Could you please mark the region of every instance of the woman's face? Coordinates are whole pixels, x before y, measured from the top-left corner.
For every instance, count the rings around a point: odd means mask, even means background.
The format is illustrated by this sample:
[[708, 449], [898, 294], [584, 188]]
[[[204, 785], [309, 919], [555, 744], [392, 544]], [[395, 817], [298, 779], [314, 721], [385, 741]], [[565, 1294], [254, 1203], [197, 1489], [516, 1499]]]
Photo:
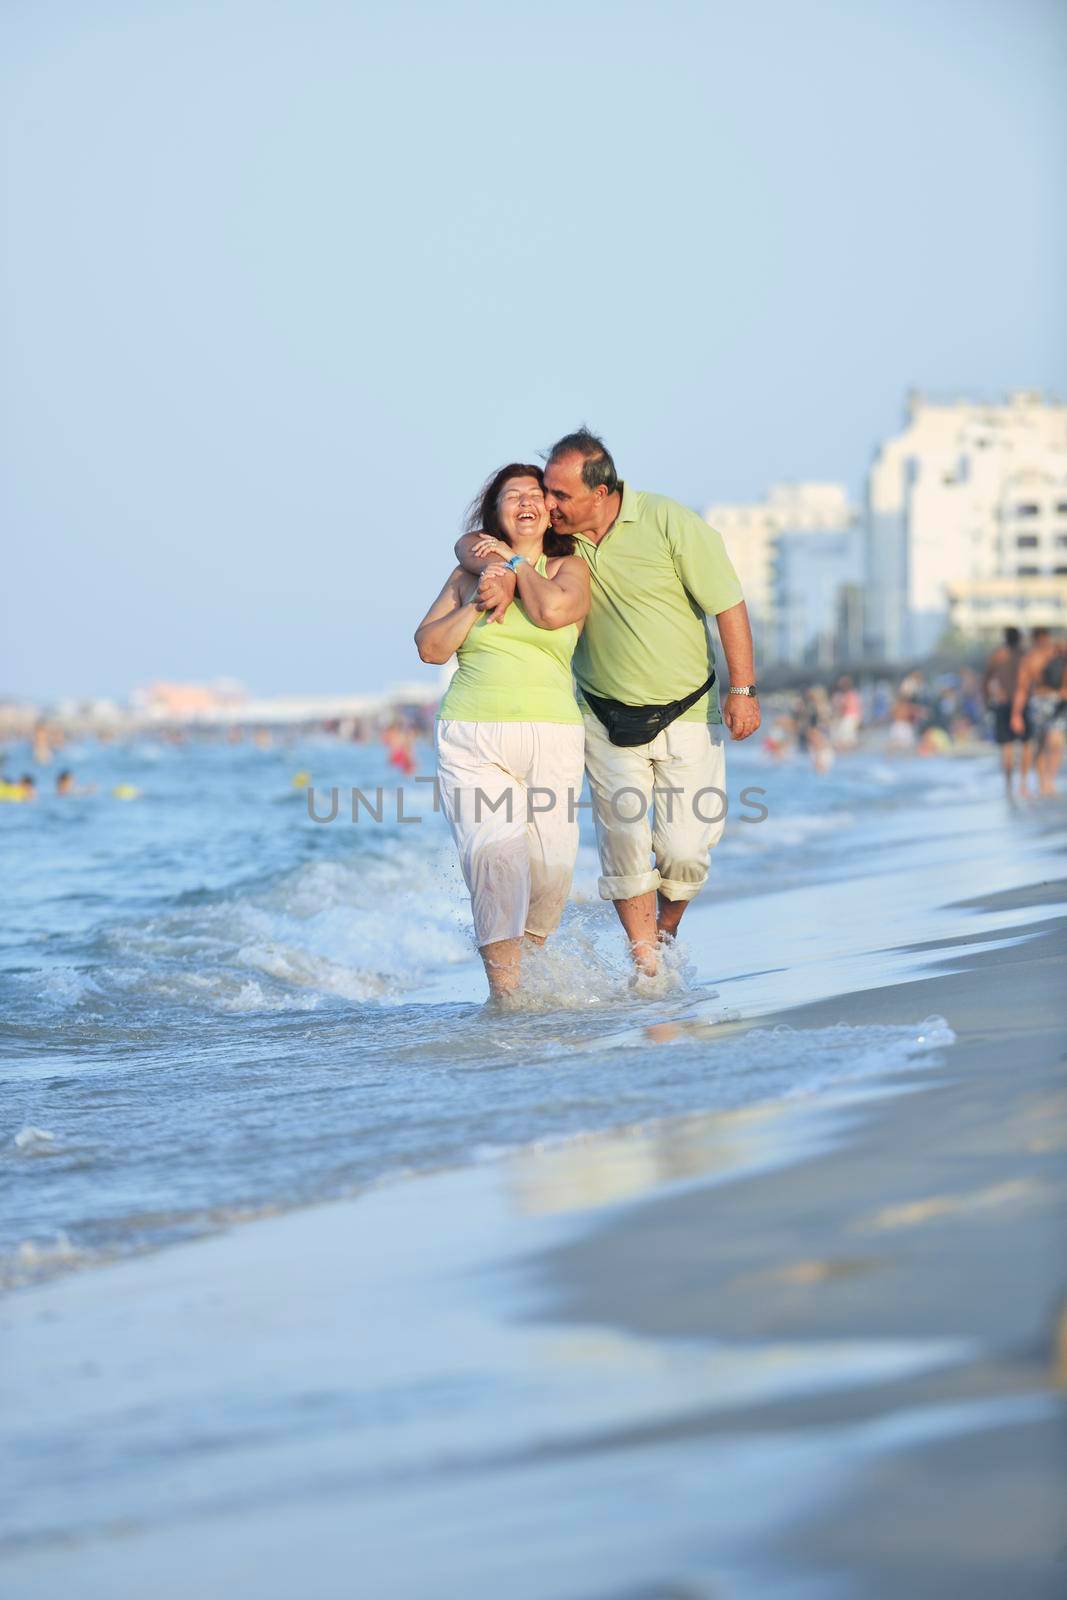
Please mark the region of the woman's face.
[[500, 525], [510, 541], [542, 537], [551, 523], [545, 505], [543, 491], [537, 479], [532, 477], [517, 477], [506, 481], [498, 496], [497, 509]]

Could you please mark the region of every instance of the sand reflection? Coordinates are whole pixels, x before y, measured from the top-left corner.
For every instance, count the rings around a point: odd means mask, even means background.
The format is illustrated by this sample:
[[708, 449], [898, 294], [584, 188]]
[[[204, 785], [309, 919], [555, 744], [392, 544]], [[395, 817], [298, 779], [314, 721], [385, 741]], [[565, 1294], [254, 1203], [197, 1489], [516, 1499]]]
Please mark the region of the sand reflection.
[[695, 1114], [598, 1132], [555, 1143], [530, 1147], [516, 1153], [507, 1163], [506, 1182], [520, 1211], [533, 1215], [583, 1210], [642, 1195], [665, 1185], [698, 1177], [721, 1176], [773, 1162], [782, 1146], [779, 1125], [788, 1111], [787, 1103], [779, 1101], [737, 1110]]

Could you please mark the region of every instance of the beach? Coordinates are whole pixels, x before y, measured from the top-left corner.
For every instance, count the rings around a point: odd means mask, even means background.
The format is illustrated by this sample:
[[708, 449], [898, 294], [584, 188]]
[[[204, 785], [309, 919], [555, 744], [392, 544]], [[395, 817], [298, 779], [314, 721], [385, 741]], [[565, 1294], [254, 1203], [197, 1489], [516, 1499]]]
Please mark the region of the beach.
[[[1064, 1590], [1066, 1087], [1064, 1081], [1065, 814], [1059, 804], [1009, 812], [990, 755], [890, 772], [862, 757], [818, 812], [809, 800], [739, 843], [685, 923], [685, 965], [672, 992], [645, 1002], [621, 994], [580, 903], [568, 964], [588, 1003], [536, 1008], [482, 1033], [441, 999], [477, 976], [466, 956], [393, 1005], [392, 1095], [407, 1052], [443, 1081], [454, 1109], [477, 1082], [479, 1116], [461, 1147], [440, 1132], [354, 1174], [346, 1195], [318, 1176], [242, 1220], [222, 1206], [187, 1239], [135, 1229], [74, 1233], [69, 1264], [31, 1256], [1, 1306], [4, 1452], [11, 1476], [0, 1531], [0, 1587], [11, 1596], [177, 1594], [495, 1596], [558, 1600], [688, 1600], [706, 1596], [1057, 1594]], [[301, 1023], [308, 1051], [336, 1050], [342, 1016], [332, 1008]], [[41, 1054], [19, 1115], [31, 1127], [48, 1112]], [[200, 1083], [184, 1078], [190, 1118]]]

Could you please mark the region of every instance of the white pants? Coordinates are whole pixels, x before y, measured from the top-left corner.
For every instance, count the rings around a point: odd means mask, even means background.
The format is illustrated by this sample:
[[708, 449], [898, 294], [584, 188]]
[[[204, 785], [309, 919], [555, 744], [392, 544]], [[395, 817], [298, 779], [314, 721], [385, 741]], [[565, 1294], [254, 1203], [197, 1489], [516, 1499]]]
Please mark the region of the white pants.
[[476, 722], [445, 719], [437, 722], [438, 774], [442, 801], [458, 850], [461, 867], [471, 898], [478, 947], [529, 933], [544, 937], [557, 928], [569, 893], [578, 845], [578, 802], [582, 788], [584, 728], [577, 724]]
[[[690, 900], [706, 882], [709, 850], [722, 838], [726, 813], [724, 736], [721, 726], [676, 720], [648, 743], [630, 748], [613, 745], [598, 718], [590, 711], [586, 715], [586, 764], [592, 793], [602, 871], [598, 889], [603, 899], [619, 900], [657, 890], [669, 901]], [[649, 828], [648, 809], [654, 801], [654, 825]]]

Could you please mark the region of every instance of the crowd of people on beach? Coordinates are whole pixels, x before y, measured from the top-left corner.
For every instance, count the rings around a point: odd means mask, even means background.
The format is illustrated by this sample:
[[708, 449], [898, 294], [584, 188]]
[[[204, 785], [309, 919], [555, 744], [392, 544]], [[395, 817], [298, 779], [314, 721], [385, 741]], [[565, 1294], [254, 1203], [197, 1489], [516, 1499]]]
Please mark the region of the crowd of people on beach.
[[985, 738], [985, 708], [980, 674], [967, 666], [928, 677], [919, 669], [909, 670], [899, 682], [880, 679], [858, 685], [850, 676], [841, 676], [831, 690], [816, 682], [788, 696], [768, 696], [768, 705], [778, 709], [762, 748], [774, 759], [784, 759], [796, 754], [807, 755], [817, 771], [828, 771], [837, 756], [877, 742], [889, 753], [930, 756], [976, 748]]
[[1018, 627], [1008, 627], [1002, 644], [993, 649], [982, 672], [966, 665], [929, 676], [920, 668], [909, 669], [899, 681], [876, 679], [858, 684], [849, 676], [840, 676], [831, 690], [818, 682], [792, 692], [766, 696], [771, 724], [762, 744], [766, 754], [777, 761], [805, 755], [819, 772], [828, 771], [837, 757], [861, 747], [881, 747], [887, 755], [931, 756], [974, 753], [992, 741], [999, 747], [1007, 791], [1012, 797], [1017, 772], [1019, 798], [1054, 796], [1067, 733], [1067, 639], [1054, 637], [1048, 628], [1034, 628], [1027, 646]]
[[[991, 652], [983, 672], [967, 665], [930, 675], [919, 668], [910, 669], [898, 680], [840, 675], [831, 687], [818, 681], [791, 691], [771, 691], [764, 696], [768, 725], [761, 748], [773, 761], [807, 758], [817, 772], [828, 772], [837, 758], [863, 748], [880, 747], [888, 754], [926, 756], [975, 753], [992, 742], [999, 748], [1007, 791], [1022, 798], [1054, 795], [1067, 737], [1067, 640], [1038, 627], [1025, 645], [1020, 629], [1008, 627], [1003, 642]], [[332, 719], [313, 731], [349, 743], [381, 743], [390, 766], [406, 777], [418, 770], [418, 748], [433, 738], [433, 723], [422, 705], [390, 716], [383, 726]], [[297, 743], [306, 731], [207, 726], [195, 730], [165, 727], [152, 730], [152, 738], [176, 746], [205, 741], [269, 750]], [[59, 724], [41, 720], [31, 737], [31, 755], [38, 766], [50, 767], [67, 738]], [[32, 771], [13, 777], [5, 772], [0, 751], [0, 803], [35, 801], [45, 789]], [[63, 768], [50, 786], [58, 797], [79, 797], [97, 794], [96, 785], [80, 785], [69, 768]], [[130, 799], [140, 794], [135, 785], [119, 784], [112, 791], [115, 798]], [[114, 742], [112, 733], [101, 731], [96, 737], [105, 744]]]

